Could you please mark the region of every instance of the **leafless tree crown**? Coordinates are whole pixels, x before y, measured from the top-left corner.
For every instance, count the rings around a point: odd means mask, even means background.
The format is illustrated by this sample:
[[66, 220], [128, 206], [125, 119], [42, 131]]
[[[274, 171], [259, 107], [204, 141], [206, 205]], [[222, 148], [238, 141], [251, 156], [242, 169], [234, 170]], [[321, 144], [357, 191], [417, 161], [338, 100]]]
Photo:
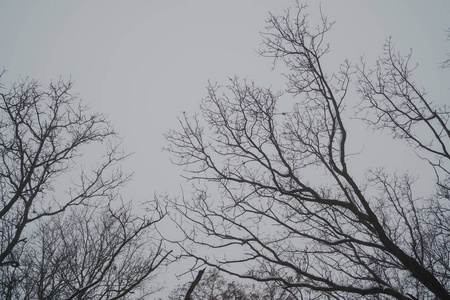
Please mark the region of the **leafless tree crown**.
[[[373, 69], [362, 63], [355, 65], [345, 61], [334, 74], [327, 73], [322, 61], [330, 49], [324, 38], [332, 26], [323, 15], [319, 26], [312, 28], [308, 24], [304, 6], [299, 5], [296, 10], [287, 10], [284, 16], [269, 16], [267, 30], [263, 35], [264, 48], [260, 55], [271, 57], [288, 68], [286, 93], [294, 96], [294, 104], [291, 110], [279, 110], [279, 104], [284, 94], [260, 87], [249, 81], [234, 79], [226, 87], [210, 84], [208, 94], [201, 104], [201, 113], [191, 117], [185, 114], [180, 120], [181, 130], [167, 132], [168, 149], [174, 156], [174, 162], [184, 167], [186, 178], [190, 180], [195, 190], [191, 199], [174, 200], [173, 205], [179, 212], [177, 220], [185, 235], [185, 240], [179, 243], [186, 256], [234, 275], [259, 281], [280, 283], [299, 299], [360, 299], [361, 295], [369, 299], [450, 299], [450, 247], [449, 148], [450, 134], [448, 123], [450, 115], [447, 106], [433, 103], [422, 88], [413, 81], [415, 66], [410, 63], [411, 55], [403, 56], [396, 52], [391, 41], [387, 42], [382, 55]], [[415, 180], [411, 175], [390, 174], [382, 168], [367, 170], [365, 178], [357, 178], [349, 167], [348, 142], [352, 137], [345, 123], [350, 107], [347, 97], [353, 87], [361, 98], [358, 115], [362, 122], [406, 141], [419, 156], [427, 161], [436, 174], [436, 191], [425, 199], [417, 198], [413, 192]]]
[[[16, 84], [8, 91], [0, 90], [0, 299], [119, 299], [139, 289], [145, 294], [152, 290], [143, 286], [165, 260], [168, 254], [160, 242], [156, 242], [149, 232], [165, 214], [160, 208], [155, 210], [154, 218], [139, 218], [132, 213], [132, 207], [121, 201], [119, 190], [130, 178], [117, 164], [127, 157], [122, 151], [115, 132], [103, 115], [90, 113], [70, 92], [72, 84], [61, 80], [44, 89], [37, 81], [27, 79]], [[80, 159], [89, 144], [103, 144], [107, 147], [102, 159], [81, 168]], [[60, 179], [66, 174], [75, 174], [71, 181]]]

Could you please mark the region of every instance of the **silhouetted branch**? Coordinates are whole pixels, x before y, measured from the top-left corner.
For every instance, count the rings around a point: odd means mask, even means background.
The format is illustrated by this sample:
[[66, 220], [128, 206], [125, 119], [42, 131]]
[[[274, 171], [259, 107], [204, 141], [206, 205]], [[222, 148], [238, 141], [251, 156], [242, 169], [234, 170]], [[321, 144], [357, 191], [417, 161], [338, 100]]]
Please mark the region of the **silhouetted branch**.
[[187, 300], [191, 300], [191, 296], [196, 286], [197, 286], [201, 279], [206, 269], [204, 269], [199, 271], [195, 279], [191, 284], [188, 290], [184, 299]]

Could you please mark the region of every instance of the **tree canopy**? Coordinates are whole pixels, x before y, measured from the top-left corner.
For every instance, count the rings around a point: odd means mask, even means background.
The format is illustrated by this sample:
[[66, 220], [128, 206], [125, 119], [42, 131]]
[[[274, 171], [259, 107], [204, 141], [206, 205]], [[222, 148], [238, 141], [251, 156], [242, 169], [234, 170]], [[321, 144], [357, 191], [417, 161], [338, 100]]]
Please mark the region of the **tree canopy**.
[[[137, 216], [131, 205], [120, 197], [120, 188], [132, 178], [123, 172], [118, 164], [127, 157], [120, 148], [120, 140], [106, 118], [100, 114], [91, 114], [71, 92], [72, 83], [61, 80], [44, 88], [35, 80], [25, 79], [12, 86], [9, 91], [0, 90], [0, 298], [8, 299], [140, 299], [156, 290], [151, 281], [156, 269], [166, 260], [168, 253], [155, 233], [154, 225], [166, 215], [162, 209], [148, 207], [148, 216]], [[105, 145], [106, 150], [96, 162], [83, 161], [82, 157], [90, 144]]]
[[[374, 67], [370, 67], [363, 60], [359, 63], [343, 62], [338, 70], [327, 71], [324, 61], [330, 50], [326, 37], [333, 25], [323, 15], [317, 27], [309, 26], [305, 5], [299, 5], [293, 10], [287, 10], [284, 16], [269, 16], [267, 30], [262, 33], [264, 46], [260, 54], [271, 58], [285, 69], [287, 88], [282, 92], [258, 86], [252, 81], [232, 78], [228, 85], [209, 84], [207, 97], [201, 103], [200, 113], [193, 115], [184, 114], [180, 119], [181, 129], [167, 132], [168, 149], [173, 155], [175, 162], [184, 168], [184, 175], [193, 185], [192, 197], [175, 198], [171, 203], [179, 213], [174, 219], [183, 231], [185, 238], [177, 243], [184, 249], [180, 256], [193, 258], [201, 265], [208, 265], [241, 278], [278, 283], [298, 299], [360, 299], [361, 295], [369, 299], [450, 299], [450, 218], [449, 109], [445, 102], [434, 101], [414, 79], [416, 68], [411, 54], [402, 55], [396, 51], [392, 41], [388, 40]], [[415, 195], [415, 177], [408, 173], [402, 174], [391, 173], [379, 166], [365, 170], [364, 178], [351, 162], [355, 154], [348, 151], [349, 143], [356, 138], [347, 124], [355, 116], [370, 128], [404, 141], [419, 158], [425, 160], [435, 175], [435, 190], [424, 198]], [[288, 95], [292, 96], [292, 105], [288, 110], [283, 100]], [[360, 100], [355, 103], [348, 97], [356, 91]]]

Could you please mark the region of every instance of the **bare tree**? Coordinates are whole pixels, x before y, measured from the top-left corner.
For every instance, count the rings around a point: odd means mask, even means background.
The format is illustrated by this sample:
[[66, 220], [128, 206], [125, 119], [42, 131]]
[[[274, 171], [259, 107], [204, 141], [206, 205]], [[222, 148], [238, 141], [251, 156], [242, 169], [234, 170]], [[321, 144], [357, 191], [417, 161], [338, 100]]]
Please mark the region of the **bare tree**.
[[0, 105], [1, 117], [0, 147], [1, 163], [0, 167], [1, 203], [0, 217], [1, 221], [1, 242], [0, 265], [18, 265], [12, 250], [25, 239], [21, 238], [26, 226], [44, 216], [50, 216], [64, 211], [67, 207], [82, 203], [87, 199], [105, 195], [128, 180], [121, 172], [109, 172], [116, 161], [122, 160], [124, 156], [117, 151], [117, 147], [111, 147], [103, 162], [89, 174], [83, 173], [78, 184], [68, 191], [65, 199], [49, 199], [54, 186], [54, 180], [73, 166], [77, 157], [81, 155], [79, 150], [89, 143], [105, 141], [116, 134], [102, 115], [87, 115], [85, 107], [80, 106], [75, 98], [68, 93], [73, 84], [61, 82], [52, 83], [48, 90], [42, 90], [39, 84], [32, 80], [26, 80], [14, 86], [9, 92], [0, 94], [2, 101]]
[[[130, 175], [124, 174], [117, 164], [127, 157], [120, 149], [116, 134], [103, 115], [90, 113], [70, 91], [72, 84], [61, 81], [52, 84], [44, 90], [37, 81], [27, 79], [15, 85], [7, 92], [1, 92], [0, 121], [0, 281], [3, 299], [118, 299], [140, 288], [167, 256], [161, 244], [148, 239], [154, 224], [164, 216], [164, 212], [158, 209], [154, 219], [140, 219], [132, 215], [130, 207], [119, 202], [119, 189], [130, 179]], [[91, 144], [104, 144], [107, 148], [102, 157], [88, 167], [82, 165], [81, 157]]]
[[[172, 290], [168, 297], [169, 300], [174, 300], [183, 299], [185, 295], [189, 294], [189, 299], [198, 300], [196, 299], [213, 300], [273, 300], [286, 299], [291, 300], [298, 299], [287, 292], [282, 288], [275, 284], [255, 283], [252, 284], [248, 283], [240, 283], [233, 280], [229, 280], [223, 276], [217, 269], [209, 269], [201, 278], [201, 280], [197, 281], [198, 275], [192, 283], [187, 283]], [[196, 283], [195, 288], [189, 293], [194, 282]]]
[[[279, 108], [283, 94], [259, 87], [251, 82], [233, 79], [225, 89], [217, 85], [209, 85], [207, 98], [201, 103], [201, 114], [180, 118], [181, 130], [167, 132], [168, 149], [185, 169], [194, 189], [193, 198], [172, 201], [179, 214], [176, 219], [185, 235], [185, 240], [179, 243], [185, 255], [238, 277], [281, 284], [301, 299], [358, 299], [362, 296], [371, 299], [450, 299], [450, 220], [448, 147], [450, 135], [448, 124], [450, 114], [446, 106], [433, 104], [412, 80], [414, 68], [409, 67], [410, 56], [398, 55], [389, 41], [386, 45], [386, 51], [373, 69], [344, 62], [338, 72], [328, 75], [321, 62], [330, 49], [324, 38], [332, 26], [323, 15], [319, 26], [310, 29], [304, 13], [305, 7], [300, 5], [294, 13], [289, 9], [283, 17], [269, 16], [267, 32], [263, 34], [265, 49], [260, 53], [287, 67], [287, 93], [294, 95], [293, 109]], [[383, 169], [367, 170], [365, 178], [356, 178], [349, 165], [348, 141], [351, 137], [345, 124], [347, 115], [353, 115], [347, 104], [351, 78], [355, 78], [362, 103], [361, 120], [406, 141], [419, 156], [429, 161], [437, 176], [437, 190], [425, 200], [414, 195], [415, 178], [410, 175], [389, 174]]]
[[29, 240], [29, 244], [21, 255], [21, 266], [17, 268], [4, 268], [1, 277], [7, 279], [9, 284], [2, 284], [3, 299], [142, 299], [158, 291], [159, 287], [152, 283], [156, 270], [167, 258], [168, 252], [164, 251], [160, 239], [150, 236], [156, 232], [153, 227], [164, 216], [158, 212], [153, 220], [140, 218], [132, 214], [132, 205], [124, 204], [115, 209], [112, 204], [104, 207], [96, 206], [84, 206], [63, 215], [59, 214], [47, 222], [40, 221], [37, 229]]

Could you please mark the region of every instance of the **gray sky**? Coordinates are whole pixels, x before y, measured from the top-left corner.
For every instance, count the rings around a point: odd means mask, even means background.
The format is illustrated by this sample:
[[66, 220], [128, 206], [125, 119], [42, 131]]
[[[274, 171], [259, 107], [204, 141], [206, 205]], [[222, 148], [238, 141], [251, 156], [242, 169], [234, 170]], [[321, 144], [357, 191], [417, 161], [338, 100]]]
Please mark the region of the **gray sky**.
[[[105, 113], [124, 138], [124, 149], [135, 154], [126, 164], [126, 169], [135, 173], [129, 189], [133, 199], [151, 199], [154, 192], [178, 193], [180, 189], [179, 169], [170, 164], [167, 153], [160, 152], [164, 144], [163, 133], [172, 128], [177, 128], [177, 117], [184, 111], [197, 111], [199, 102], [206, 94], [207, 81], [227, 83], [227, 77], [236, 75], [255, 79], [256, 83], [282, 88], [284, 83], [278, 72], [270, 72], [271, 60], [259, 57], [255, 52], [261, 40], [259, 34], [263, 30], [268, 13], [281, 14], [285, 8], [296, 3], [292, 0], [236, 0], [222, 1], [202, 0], [184, 1], [180, 0], [164, 1], [14, 1], [0, 0], [0, 67], [7, 70], [2, 83], [7, 87], [21, 77], [36, 78], [45, 85], [51, 80], [71, 78], [75, 83], [74, 91], [95, 111]], [[419, 1], [393, 0], [366, 1], [358, 0], [323, 0], [320, 6], [329, 19], [338, 21], [328, 37], [331, 44], [330, 64], [338, 65], [346, 58], [356, 62], [362, 54], [371, 63], [381, 51], [383, 42], [391, 35], [398, 49], [406, 53], [410, 48], [414, 49], [414, 59], [420, 62], [418, 79], [430, 92], [435, 102], [448, 103], [448, 83], [437, 65], [450, 50], [450, 42], [446, 42], [445, 29], [450, 28], [450, 0]], [[311, 24], [318, 13], [319, 1], [310, 1]], [[381, 159], [385, 150], [381, 149], [377, 155]]]

